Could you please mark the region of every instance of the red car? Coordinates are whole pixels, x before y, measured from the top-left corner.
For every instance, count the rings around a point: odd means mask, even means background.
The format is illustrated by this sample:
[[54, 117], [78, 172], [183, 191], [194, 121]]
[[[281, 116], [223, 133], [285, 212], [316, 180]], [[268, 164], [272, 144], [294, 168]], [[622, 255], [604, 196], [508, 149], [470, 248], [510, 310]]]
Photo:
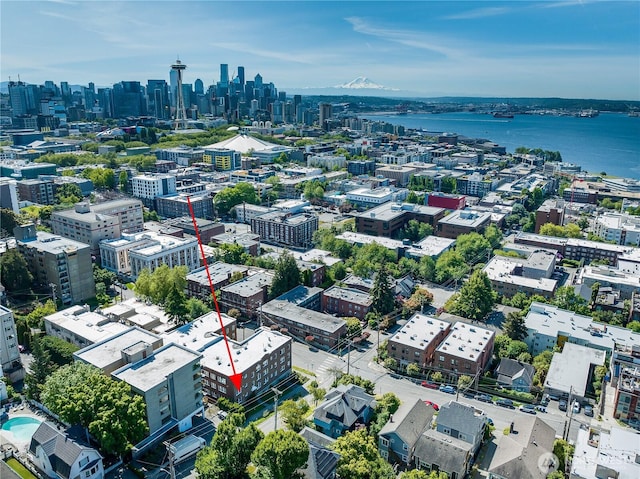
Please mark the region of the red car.
[[433, 407], [435, 411], [439, 411], [439, 406], [435, 403], [432, 402], [428, 400], [426, 400], [424, 401], [426, 405], [429, 405]]
[[438, 384], [430, 382], [424, 381], [421, 384], [421, 386], [431, 389], [437, 389], [439, 388]]

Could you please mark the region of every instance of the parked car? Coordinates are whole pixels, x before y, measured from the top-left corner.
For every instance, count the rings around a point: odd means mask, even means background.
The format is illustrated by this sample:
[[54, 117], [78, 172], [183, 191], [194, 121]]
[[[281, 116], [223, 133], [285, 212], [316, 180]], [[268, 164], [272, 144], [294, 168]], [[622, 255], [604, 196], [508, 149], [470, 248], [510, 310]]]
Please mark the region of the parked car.
[[572, 408], [573, 413], [576, 414], [580, 413], [581, 409], [581, 406], [579, 402], [577, 401], [575, 401]]
[[427, 400], [424, 401], [426, 405], [432, 406], [435, 411], [439, 411], [439, 406], [431, 401]]
[[540, 412], [545, 413], [547, 412], [546, 407], [543, 405], [536, 405], [535, 408], [535, 410]]
[[495, 404], [499, 406], [511, 409], [515, 409], [515, 407], [512, 400], [508, 399], [501, 398], [497, 400]]
[[594, 411], [592, 406], [590, 405], [585, 405], [584, 408], [584, 415], [589, 417], [593, 417], [594, 415]]
[[476, 400], [488, 403], [493, 403], [492, 397], [490, 395], [486, 394], [478, 394], [473, 398], [476, 399]]
[[560, 400], [558, 406], [560, 411], [567, 411], [567, 401], [563, 400]]
[[439, 387], [437, 383], [430, 382], [426, 381], [422, 381], [421, 386], [426, 388], [433, 389], [438, 389]]
[[536, 411], [535, 406], [528, 404], [523, 404], [525, 405], [521, 405], [519, 408], [520, 411], [529, 414], [536, 414]]
[[443, 392], [450, 394], [455, 394], [456, 392], [456, 388], [452, 386], [448, 385], [441, 385], [439, 388], [440, 391]]

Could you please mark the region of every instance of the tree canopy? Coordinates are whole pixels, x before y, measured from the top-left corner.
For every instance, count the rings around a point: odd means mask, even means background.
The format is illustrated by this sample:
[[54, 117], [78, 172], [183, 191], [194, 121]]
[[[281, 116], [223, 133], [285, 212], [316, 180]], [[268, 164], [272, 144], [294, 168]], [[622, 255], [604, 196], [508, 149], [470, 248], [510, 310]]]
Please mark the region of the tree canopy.
[[496, 301], [497, 295], [493, 290], [491, 283], [486, 273], [478, 270], [473, 272], [470, 278], [462, 287], [449, 312], [471, 319], [480, 321], [485, 319], [487, 315], [491, 312]]
[[0, 256], [0, 277], [2, 284], [8, 292], [22, 294], [26, 294], [30, 292], [33, 281], [33, 277], [28, 268], [27, 263], [22, 254], [15, 248], [10, 248], [5, 253]]
[[372, 302], [371, 306], [371, 310], [377, 314], [384, 315], [389, 313], [395, 309], [395, 295], [385, 262], [380, 267], [375, 277], [372, 289], [370, 293]]
[[232, 208], [244, 202], [252, 204], [258, 204], [260, 201], [254, 188], [250, 183], [241, 182], [232, 187], [228, 187], [217, 193], [214, 198], [214, 202], [216, 210], [219, 215], [227, 215]]
[[337, 471], [338, 475], [344, 479], [391, 479], [395, 478], [395, 474], [391, 465], [380, 456], [377, 446], [373, 437], [369, 435], [365, 429], [358, 430], [346, 433], [337, 439], [332, 445], [333, 450], [340, 454], [340, 458], [338, 462]]
[[285, 250], [278, 259], [276, 264], [274, 276], [269, 292], [271, 298], [275, 298], [301, 284], [302, 284], [300, 271], [294, 257], [290, 252]]
[[[258, 470], [258, 477], [267, 477], [271, 479], [288, 479], [293, 477], [296, 470], [302, 467], [306, 464], [309, 453], [309, 446], [305, 439], [293, 431], [281, 430], [277, 430], [269, 433], [258, 444], [251, 456], [252, 461]], [[260, 469], [266, 469], [266, 474], [260, 474]]]
[[42, 389], [41, 397], [43, 404], [68, 424], [78, 424], [86, 428], [99, 444], [102, 451], [108, 454], [123, 454], [145, 437], [148, 429], [146, 422], [146, 407], [141, 396], [133, 394], [129, 385], [125, 382], [112, 379], [93, 366], [81, 362], [77, 362], [57, 369], [46, 381]]

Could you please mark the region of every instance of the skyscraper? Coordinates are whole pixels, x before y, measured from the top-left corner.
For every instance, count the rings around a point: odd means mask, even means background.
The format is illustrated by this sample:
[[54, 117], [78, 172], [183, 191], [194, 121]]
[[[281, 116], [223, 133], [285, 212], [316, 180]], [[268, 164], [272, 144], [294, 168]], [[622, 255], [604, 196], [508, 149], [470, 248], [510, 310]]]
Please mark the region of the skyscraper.
[[204, 88], [203, 81], [200, 79], [196, 79], [194, 83], [194, 86], [195, 94], [198, 95], [204, 94]]
[[148, 80], [147, 87], [147, 91], [148, 113], [153, 116], [159, 119], [170, 119], [169, 89], [165, 80]]
[[238, 77], [240, 85], [242, 85], [242, 87], [244, 87], [245, 81], [245, 70], [243, 66], [238, 66]]
[[332, 118], [332, 105], [329, 103], [320, 102], [319, 105], [319, 126], [323, 129], [327, 129], [328, 127], [327, 121]]
[[12, 116], [15, 117], [19, 115], [23, 115], [27, 114], [28, 108], [27, 109], [26, 87], [25, 83], [20, 81], [16, 82], [12, 81], [8, 83], [9, 97], [10, 103], [12, 110]]
[[228, 87], [229, 83], [229, 81], [228, 64], [220, 64], [220, 82], [221, 86], [226, 87]]

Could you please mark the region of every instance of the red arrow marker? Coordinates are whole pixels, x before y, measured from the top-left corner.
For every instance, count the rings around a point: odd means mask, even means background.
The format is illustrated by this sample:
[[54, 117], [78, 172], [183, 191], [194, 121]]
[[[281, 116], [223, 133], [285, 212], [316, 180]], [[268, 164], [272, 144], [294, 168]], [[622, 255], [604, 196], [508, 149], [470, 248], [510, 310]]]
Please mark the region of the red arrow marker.
[[222, 331], [224, 341], [228, 354], [233, 373], [230, 378], [237, 391], [240, 392], [242, 384], [242, 373], [237, 373], [228, 341], [227, 337], [213, 285], [205, 255], [192, 205], [190, 201], [190, 196], [187, 196], [188, 205], [200, 251], [208, 280], [215, 307]]

